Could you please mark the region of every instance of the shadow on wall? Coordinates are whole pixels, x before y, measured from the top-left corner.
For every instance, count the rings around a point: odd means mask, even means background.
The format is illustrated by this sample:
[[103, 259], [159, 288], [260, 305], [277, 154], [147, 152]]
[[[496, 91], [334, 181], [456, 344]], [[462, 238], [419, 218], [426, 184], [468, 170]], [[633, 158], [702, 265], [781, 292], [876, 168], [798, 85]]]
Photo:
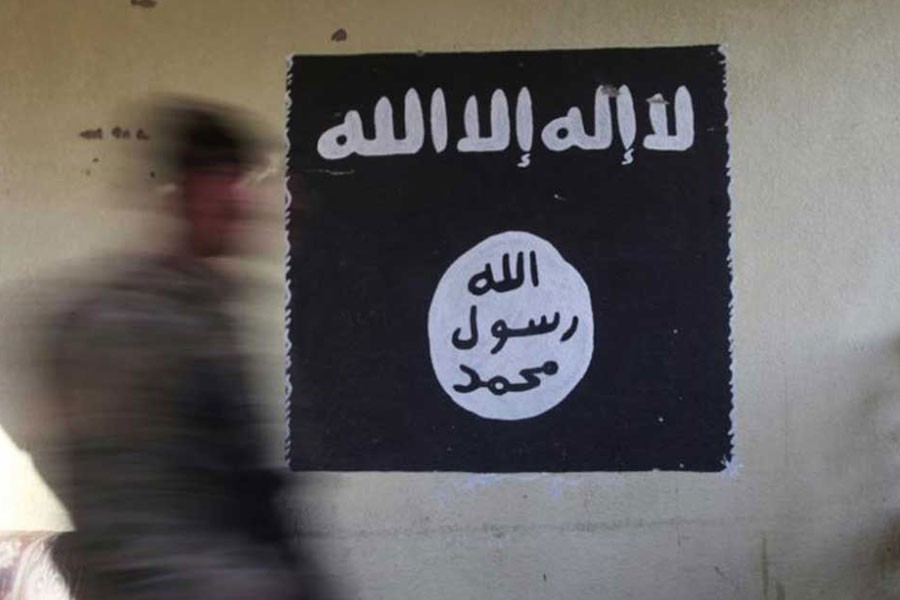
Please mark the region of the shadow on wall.
[[[853, 345], [840, 359], [841, 364], [824, 365], [814, 361], [818, 376], [830, 392], [843, 390], [846, 398], [838, 415], [820, 410], [821, 439], [828, 440], [824, 477], [837, 483], [820, 490], [797, 480], [817, 481], [808, 474], [801, 474], [791, 484], [796, 488], [793, 495], [798, 507], [809, 501], [804, 497], [813, 494], [834, 494], [833, 486], [844, 493], [835, 499], [819, 498], [823, 506], [817, 515], [807, 515], [806, 519], [829, 520], [828, 541], [822, 540], [830, 551], [819, 559], [835, 565], [834, 574], [839, 567], [853, 574], [843, 582], [820, 582], [824, 593], [838, 593], [844, 584], [850, 589], [872, 588], [872, 582], [879, 582], [878, 589], [871, 589], [873, 598], [900, 598], [900, 338], [868, 341], [865, 345]], [[810, 538], [792, 542], [792, 548], [800, 549], [810, 544]], [[822, 528], [811, 524], [805, 528], [823, 536]], [[808, 581], [814, 581], [815, 575], [811, 570]], [[816, 569], [820, 574], [825, 565], [819, 564]]]
[[884, 389], [873, 395], [871, 403], [871, 416], [873, 423], [874, 437], [881, 451], [877, 454], [883, 459], [882, 471], [883, 475], [881, 496], [886, 522], [881, 538], [881, 543], [877, 550], [877, 560], [876, 564], [888, 598], [900, 598], [900, 383], [898, 373], [900, 369], [900, 338], [894, 340], [891, 349], [892, 369], [882, 378]]

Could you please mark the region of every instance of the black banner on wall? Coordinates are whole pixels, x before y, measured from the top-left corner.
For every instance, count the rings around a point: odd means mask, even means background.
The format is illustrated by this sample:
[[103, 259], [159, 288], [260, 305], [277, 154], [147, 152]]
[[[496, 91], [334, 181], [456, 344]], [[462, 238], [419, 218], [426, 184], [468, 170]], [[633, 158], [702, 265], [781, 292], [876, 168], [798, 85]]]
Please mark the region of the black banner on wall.
[[288, 164], [290, 465], [295, 470], [521, 472], [664, 470], [719, 471], [731, 460], [730, 307], [728, 160], [723, 54], [717, 47], [408, 55], [294, 56], [289, 70]]

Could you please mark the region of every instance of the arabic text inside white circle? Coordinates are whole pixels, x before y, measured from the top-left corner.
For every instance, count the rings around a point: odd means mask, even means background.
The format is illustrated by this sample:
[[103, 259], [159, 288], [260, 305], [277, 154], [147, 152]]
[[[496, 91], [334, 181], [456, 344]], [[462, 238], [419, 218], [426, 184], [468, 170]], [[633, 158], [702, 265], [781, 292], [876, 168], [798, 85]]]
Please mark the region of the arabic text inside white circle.
[[586, 373], [593, 353], [594, 325], [589, 289], [581, 276], [547, 240], [525, 232], [506, 232], [488, 238], [459, 257], [448, 269], [438, 284], [429, 311], [428, 334], [433, 368], [443, 390], [461, 407], [484, 418], [503, 420], [516, 420], [534, 417], [551, 409], [565, 399]]

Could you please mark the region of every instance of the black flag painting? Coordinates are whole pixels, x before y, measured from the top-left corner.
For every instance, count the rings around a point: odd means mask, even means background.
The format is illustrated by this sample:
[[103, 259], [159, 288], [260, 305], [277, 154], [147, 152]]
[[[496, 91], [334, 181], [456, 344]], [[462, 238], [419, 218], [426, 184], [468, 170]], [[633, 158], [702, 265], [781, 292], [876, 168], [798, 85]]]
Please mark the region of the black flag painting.
[[680, 470], [721, 471], [732, 461], [728, 157], [724, 54], [717, 46], [698, 47], [434, 54], [379, 54], [348, 56], [293, 56], [288, 70], [287, 361], [290, 465], [294, 470], [520, 472]]

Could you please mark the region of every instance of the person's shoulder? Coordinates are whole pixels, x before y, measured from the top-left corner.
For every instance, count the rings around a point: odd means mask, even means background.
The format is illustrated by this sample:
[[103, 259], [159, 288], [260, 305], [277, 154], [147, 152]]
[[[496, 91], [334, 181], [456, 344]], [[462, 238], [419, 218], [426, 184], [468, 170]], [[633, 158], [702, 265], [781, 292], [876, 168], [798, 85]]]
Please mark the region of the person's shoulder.
[[115, 333], [128, 334], [137, 330], [146, 335], [158, 334], [165, 330], [184, 330], [190, 326], [193, 319], [181, 296], [182, 290], [177, 274], [166, 268], [155, 257], [131, 257], [107, 263], [100, 276], [81, 286], [73, 300], [65, 306], [60, 317], [63, 328], [70, 334], [80, 332], [90, 337], [95, 337], [105, 332], [111, 335]]

